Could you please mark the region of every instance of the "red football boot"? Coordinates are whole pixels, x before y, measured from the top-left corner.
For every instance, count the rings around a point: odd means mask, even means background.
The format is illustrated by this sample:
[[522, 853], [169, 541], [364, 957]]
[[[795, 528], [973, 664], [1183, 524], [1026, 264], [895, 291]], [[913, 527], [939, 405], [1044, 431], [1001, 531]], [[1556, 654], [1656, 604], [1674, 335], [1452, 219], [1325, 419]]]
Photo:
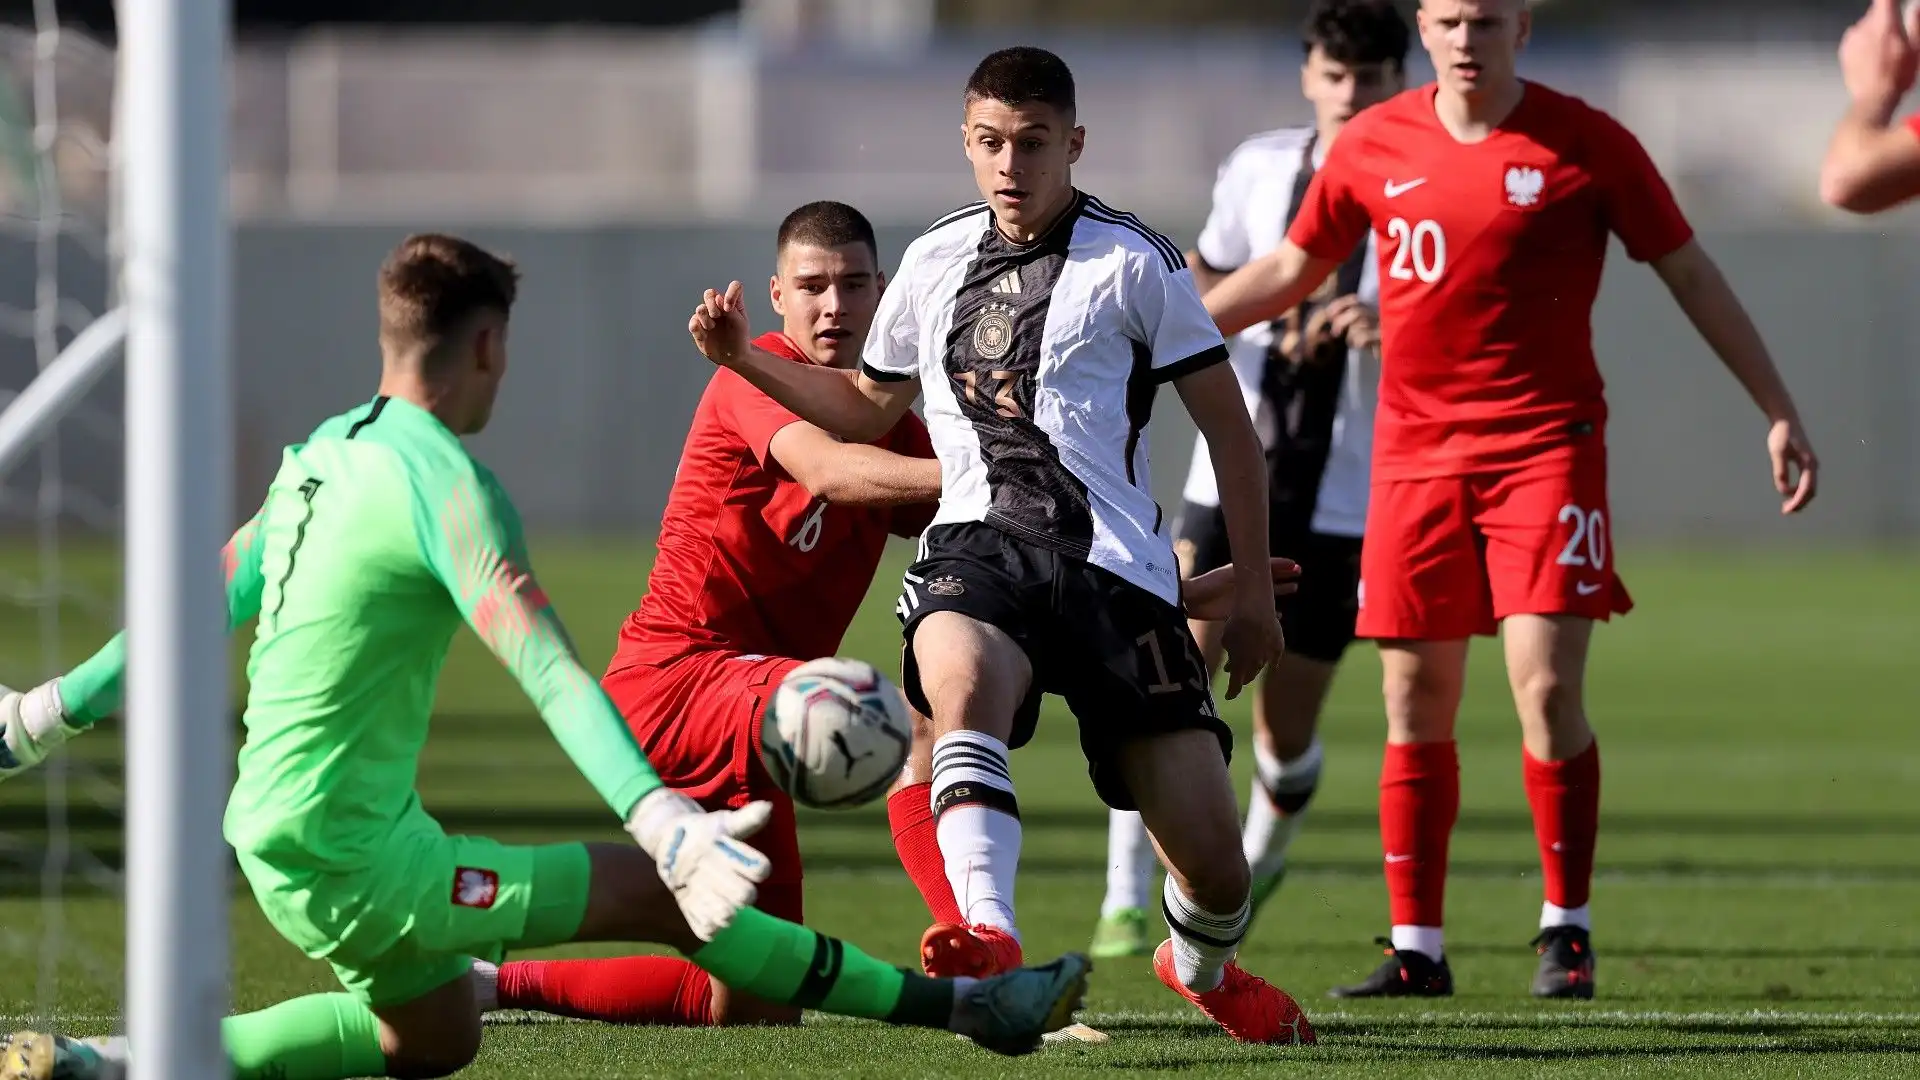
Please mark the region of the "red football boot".
[[1312, 1026], [1295, 1000], [1286, 992], [1230, 962], [1225, 967], [1221, 984], [1207, 993], [1196, 994], [1182, 985], [1176, 974], [1170, 939], [1161, 944], [1153, 957], [1154, 971], [1162, 983], [1191, 1002], [1235, 1039], [1247, 1043], [1308, 1045], [1317, 1041]]
[[930, 927], [923, 936], [920, 949], [923, 969], [928, 976], [939, 978], [969, 977], [987, 978], [1018, 969], [1024, 964], [1020, 943], [1004, 930], [989, 926], [970, 926], [941, 923]]

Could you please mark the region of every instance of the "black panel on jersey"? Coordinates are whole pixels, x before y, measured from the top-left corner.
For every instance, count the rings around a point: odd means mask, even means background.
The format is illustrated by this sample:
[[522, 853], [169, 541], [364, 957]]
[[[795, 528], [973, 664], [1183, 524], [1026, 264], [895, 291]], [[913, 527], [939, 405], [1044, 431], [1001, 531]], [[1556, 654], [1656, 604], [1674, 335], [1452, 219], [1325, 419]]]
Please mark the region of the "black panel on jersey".
[[960, 410], [975, 430], [990, 490], [987, 520], [1033, 543], [1083, 561], [1090, 557], [1095, 526], [1087, 488], [1061, 461], [1057, 447], [1032, 418], [1045, 329], [1053, 293], [1066, 262], [1073, 233], [1087, 199], [1076, 194], [1074, 204], [1044, 236], [1025, 246], [1011, 242], [990, 221], [955, 296], [952, 324], [942, 361]]
[[[1332, 444], [1332, 436], [1346, 374], [1348, 347], [1344, 337], [1327, 342], [1311, 357], [1300, 338], [1315, 309], [1338, 296], [1357, 294], [1369, 251], [1363, 240], [1315, 295], [1271, 324], [1272, 336], [1261, 380], [1262, 395], [1273, 408], [1279, 430], [1268, 455], [1270, 502], [1276, 513], [1307, 522], [1312, 520]], [[1315, 136], [1303, 148], [1286, 224], [1291, 224], [1303, 207], [1305, 195], [1314, 177]]]

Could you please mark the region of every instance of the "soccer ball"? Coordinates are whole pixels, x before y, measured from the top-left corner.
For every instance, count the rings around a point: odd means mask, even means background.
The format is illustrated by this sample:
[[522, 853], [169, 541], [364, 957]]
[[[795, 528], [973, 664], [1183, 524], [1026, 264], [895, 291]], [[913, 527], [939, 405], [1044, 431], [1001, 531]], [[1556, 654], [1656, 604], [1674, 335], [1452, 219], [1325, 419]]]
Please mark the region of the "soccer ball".
[[805, 663], [790, 672], [777, 689], [763, 719], [762, 760], [773, 780], [799, 804], [822, 809], [848, 808], [872, 801], [888, 788], [904, 765], [912, 743], [913, 729], [900, 691], [870, 664], [849, 658], [824, 658]]

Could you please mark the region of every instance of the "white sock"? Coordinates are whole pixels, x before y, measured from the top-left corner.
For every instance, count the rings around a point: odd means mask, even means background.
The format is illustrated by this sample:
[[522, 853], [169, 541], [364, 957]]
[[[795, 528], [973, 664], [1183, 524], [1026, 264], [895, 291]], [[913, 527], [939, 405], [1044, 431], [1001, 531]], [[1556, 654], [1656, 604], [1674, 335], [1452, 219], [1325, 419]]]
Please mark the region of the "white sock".
[[1254, 873], [1260, 877], [1275, 872], [1284, 866], [1288, 848], [1297, 832], [1307, 804], [1318, 787], [1324, 755], [1317, 737], [1299, 757], [1284, 762], [1272, 755], [1257, 739], [1254, 743], [1255, 769], [1243, 837], [1243, 851]]
[[1008, 749], [1000, 740], [978, 732], [961, 730], [938, 738], [933, 749], [932, 809], [936, 817], [936, 833], [950, 884], [965, 919], [971, 925], [994, 926], [1019, 939], [1013, 914], [1014, 880], [1023, 839], [1007, 757]]
[[1444, 957], [1443, 930], [1439, 927], [1395, 925], [1391, 929], [1390, 938], [1392, 946], [1397, 950], [1419, 952], [1437, 962]]
[[953, 1006], [950, 1014], [949, 1029], [956, 1032], [963, 1031], [968, 1017], [962, 1013], [970, 1008], [966, 1000], [968, 994], [979, 980], [965, 976], [953, 978]]
[[1149, 908], [1153, 875], [1159, 861], [1140, 813], [1132, 811], [1110, 810], [1106, 892], [1101, 909], [1103, 919], [1125, 909], [1144, 909]]
[[1219, 986], [1224, 978], [1224, 966], [1234, 958], [1250, 918], [1249, 905], [1244, 899], [1235, 912], [1225, 915], [1205, 911], [1178, 889], [1173, 877], [1168, 875], [1163, 888], [1163, 912], [1171, 932], [1173, 960], [1177, 977], [1183, 986], [1196, 993], [1205, 993]]
[[1574, 908], [1563, 908], [1550, 903], [1543, 903], [1539, 927], [1543, 930], [1561, 926], [1574, 926], [1591, 931], [1589, 905], [1584, 905]]
[[472, 963], [472, 970], [474, 975], [476, 1000], [480, 1012], [487, 1013], [498, 1009], [498, 989], [499, 967], [491, 962], [475, 959]]

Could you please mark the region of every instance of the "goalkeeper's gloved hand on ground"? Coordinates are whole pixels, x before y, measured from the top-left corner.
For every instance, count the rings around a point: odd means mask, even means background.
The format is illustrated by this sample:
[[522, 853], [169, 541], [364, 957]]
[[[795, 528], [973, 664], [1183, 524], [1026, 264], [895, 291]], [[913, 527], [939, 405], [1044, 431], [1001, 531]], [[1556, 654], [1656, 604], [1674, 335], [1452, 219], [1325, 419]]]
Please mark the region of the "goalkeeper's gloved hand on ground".
[[759, 883], [767, 877], [771, 867], [767, 857], [739, 840], [756, 832], [770, 819], [771, 804], [761, 800], [735, 810], [708, 812], [688, 797], [663, 787], [639, 801], [625, 828], [656, 863], [662, 880], [669, 886], [693, 933], [703, 941], [710, 941], [729, 925], [739, 909], [753, 905]]
[[4, 723], [4, 734], [0, 741], [0, 781], [4, 781], [37, 766], [54, 750], [84, 729], [67, 725], [56, 678], [24, 692], [0, 686], [0, 723]]

